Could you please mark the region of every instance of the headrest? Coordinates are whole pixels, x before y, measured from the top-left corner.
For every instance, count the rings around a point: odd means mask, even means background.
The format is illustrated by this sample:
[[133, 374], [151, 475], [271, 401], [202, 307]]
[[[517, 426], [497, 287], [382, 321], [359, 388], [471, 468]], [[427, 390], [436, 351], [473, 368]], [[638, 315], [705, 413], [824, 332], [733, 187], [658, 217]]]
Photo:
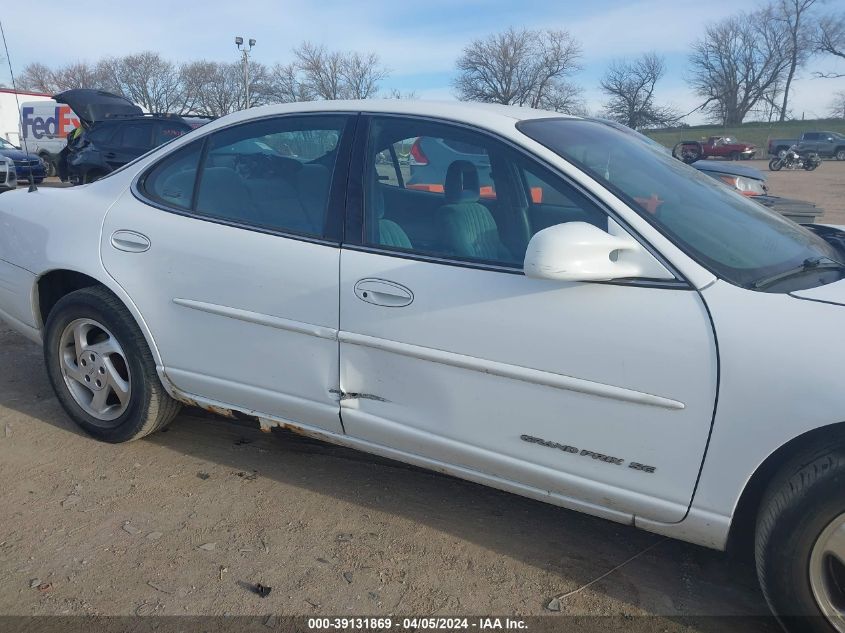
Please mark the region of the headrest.
[[480, 196], [479, 178], [477, 168], [473, 163], [463, 160], [458, 160], [451, 163], [447, 171], [444, 187], [445, 196], [447, 203], [474, 202], [478, 200]]

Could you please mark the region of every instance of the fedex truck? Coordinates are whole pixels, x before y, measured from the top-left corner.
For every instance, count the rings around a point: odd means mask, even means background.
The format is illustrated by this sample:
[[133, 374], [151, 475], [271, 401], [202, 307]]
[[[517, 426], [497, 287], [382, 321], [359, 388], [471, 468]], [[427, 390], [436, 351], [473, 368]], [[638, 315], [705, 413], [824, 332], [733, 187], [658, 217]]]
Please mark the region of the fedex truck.
[[21, 132], [29, 151], [37, 154], [47, 163], [49, 175], [54, 175], [56, 163], [60, 152], [67, 145], [67, 135], [80, 125], [80, 121], [68, 105], [60, 104], [53, 100], [46, 100], [21, 102]]
[[23, 148], [42, 157], [51, 171], [59, 154], [66, 143], [67, 134], [80, 124], [78, 118], [67, 105], [58, 104], [46, 94], [18, 91], [17, 95], [12, 89], [0, 88], [0, 136], [15, 145]]

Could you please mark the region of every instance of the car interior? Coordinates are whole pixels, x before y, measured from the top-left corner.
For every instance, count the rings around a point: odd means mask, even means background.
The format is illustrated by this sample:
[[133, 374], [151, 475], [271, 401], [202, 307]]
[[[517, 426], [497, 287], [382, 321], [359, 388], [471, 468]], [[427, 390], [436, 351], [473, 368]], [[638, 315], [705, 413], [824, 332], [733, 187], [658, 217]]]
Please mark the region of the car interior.
[[300, 157], [286, 156], [257, 137], [223, 145], [216, 144], [213, 137], [198, 178], [197, 167], [200, 157], [200, 150], [185, 151], [184, 159], [177, 159], [162, 169], [153, 170], [144, 185], [148, 193], [166, 203], [189, 209], [196, 179], [198, 185], [196, 211], [204, 215], [226, 219], [234, 222], [311, 235], [320, 235], [323, 230], [334, 161], [334, 146], [312, 160], [304, 160]]
[[[420, 170], [410, 180], [401, 174], [409, 171], [409, 165], [403, 165], [396, 148], [408, 134], [406, 129], [392, 134], [383, 134], [372, 143], [367, 162], [367, 241], [371, 244], [429, 255], [521, 266], [528, 243], [533, 233], [553, 225], [573, 221], [587, 222], [606, 230], [608, 221], [604, 212], [569, 185], [513, 150], [492, 143], [480, 154], [454, 153], [458, 158], [451, 160], [449, 154], [429, 152], [428, 161], [440, 160], [441, 164], [425, 172], [441, 182], [418, 183]], [[485, 180], [493, 184], [482, 189], [479, 169], [485, 170]], [[458, 146], [460, 141], [451, 141], [441, 147]], [[398, 177], [384, 176], [393, 169]], [[383, 165], [386, 156], [393, 165]], [[467, 161], [467, 156], [480, 156]]]

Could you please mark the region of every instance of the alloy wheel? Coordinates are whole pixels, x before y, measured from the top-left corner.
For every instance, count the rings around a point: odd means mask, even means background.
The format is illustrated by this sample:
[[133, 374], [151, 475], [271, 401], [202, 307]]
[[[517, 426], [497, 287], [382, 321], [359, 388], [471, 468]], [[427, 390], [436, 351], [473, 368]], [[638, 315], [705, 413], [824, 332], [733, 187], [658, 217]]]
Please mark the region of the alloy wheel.
[[809, 571], [810, 583], [813, 595], [820, 608], [836, 631], [845, 633], [845, 513], [838, 516], [820, 533], [811, 553]]
[[69, 392], [75, 401], [88, 415], [101, 422], [108, 423], [117, 420], [128, 408], [131, 396], [131, 385], [129, 365], [122, 347], [117, 339], [103, 325], [92, 319], [84, 318], [74, 320], [66, 326], [61, 336], [58, 351], [60, 369]]

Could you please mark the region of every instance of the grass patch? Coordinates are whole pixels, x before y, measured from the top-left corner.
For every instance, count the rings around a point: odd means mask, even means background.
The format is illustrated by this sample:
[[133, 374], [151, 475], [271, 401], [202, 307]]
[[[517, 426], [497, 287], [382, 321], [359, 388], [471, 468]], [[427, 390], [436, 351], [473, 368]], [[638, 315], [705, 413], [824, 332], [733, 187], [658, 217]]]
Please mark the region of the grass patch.
[[830, 131], [845, 134], [845, 119], [816, 119], [818, 120], [788, 121], [781, 123], [751, 122], [738, 126], [725, 127], [717, 125], [705, 125], [680, 128], [669, 128], [643, 131], [648, 136], [669, 148], [682, 140], [692, 140], [703, 141], [712, 136], [733, 136], [741, 142], [750, 142], [766, 153], [769, 138], [798, 138], [803, 132], [818, 131]]

